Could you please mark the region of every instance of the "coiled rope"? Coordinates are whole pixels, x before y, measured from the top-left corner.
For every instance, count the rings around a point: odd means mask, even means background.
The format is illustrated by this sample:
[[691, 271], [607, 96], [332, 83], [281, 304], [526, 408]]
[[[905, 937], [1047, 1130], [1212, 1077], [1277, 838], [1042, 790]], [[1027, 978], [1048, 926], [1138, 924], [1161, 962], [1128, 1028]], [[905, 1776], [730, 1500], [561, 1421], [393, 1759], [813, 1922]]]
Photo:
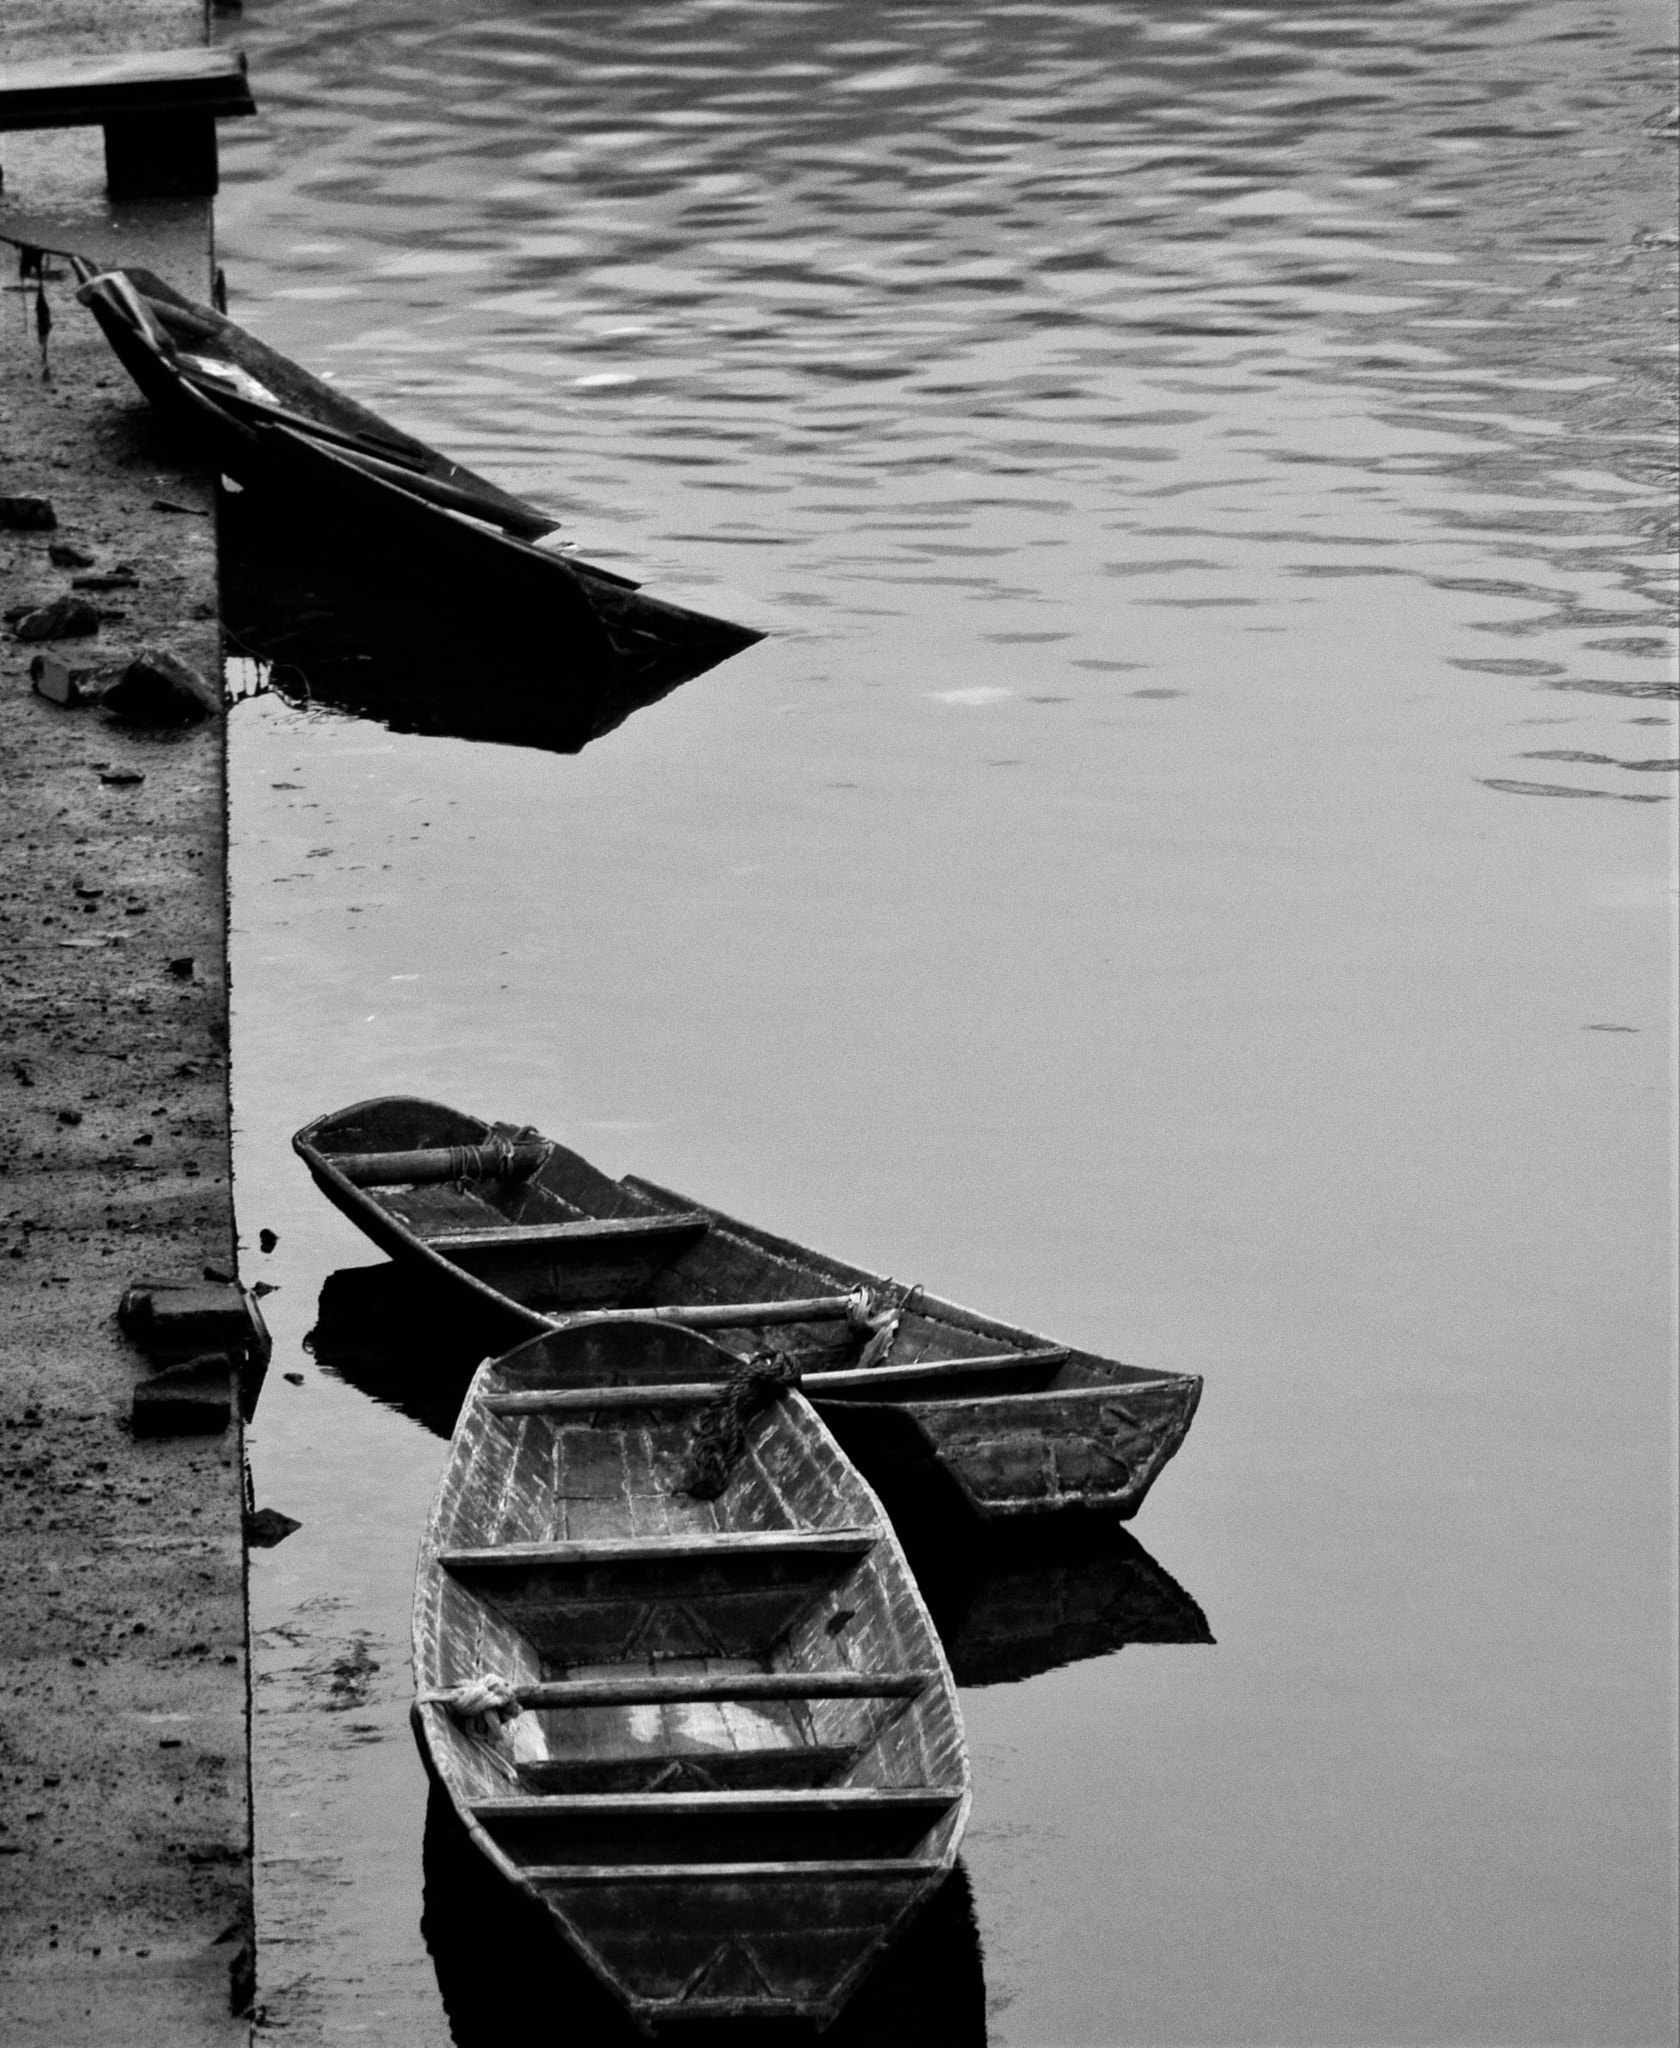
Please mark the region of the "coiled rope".
[[746, 1422], [800, 1381], [800, 1366], [788, 1355], [762, 1352], [740, 1364], [724, 1383], [720, 1399], [702, 1410], [691, 1431], [687, 1455], [673, 1489], [700, 1500], [715, 1500], [725, 1491], [734, 1468], [746, 1449]]
[[515, 1177], [516, 1165], [514, 1145], [505, 1139], [497, 1139], [485, 1145], [450, 1146], [450, 1178], [459, 1181], [493, 1179], [510, 1179]]

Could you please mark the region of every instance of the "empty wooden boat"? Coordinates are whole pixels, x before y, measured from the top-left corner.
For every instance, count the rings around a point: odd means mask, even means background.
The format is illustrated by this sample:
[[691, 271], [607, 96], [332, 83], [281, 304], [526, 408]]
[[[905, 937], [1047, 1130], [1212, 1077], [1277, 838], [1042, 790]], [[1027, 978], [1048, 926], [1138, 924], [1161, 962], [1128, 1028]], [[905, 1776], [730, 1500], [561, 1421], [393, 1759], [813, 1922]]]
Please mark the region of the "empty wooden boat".
[[879, 1503], [797, 1391], [736, 1415], [740, 1434], [709, 1499], [693, 1475], [697, 1423], [724, 1413], [720, 1377], [737, 1363], [704, 1336], [652, 1320], [555, 1331], [479, 1368], [468, 1394], [422, 1546], [414, 1611], [415, 1727], [423, 1755], [477, 1844], [504, 1877], [541, 1901], [582, 1958], [647, 2032], [673, 2021], [767, 2019], [830, 2022], [882, 1953], [950, 1874], [972, 1798], [955, 1687], [924, 1605]]
[[986, 1517], [1093, 1508], [1129, 1517], [1185, 1437], [1202, 1390], [1199, 1377], [1147, 1371], [1062, 1345], [771, 1236], [636, 1177], [613, 1181], [575, 1153], [530, 1129], [492, 1123], [416, 1098], [383, 1097], [312, 1122], [292, 1142], [324, 1193], [384, 1250], [483, 1315], [487, 1345], [508, 1342], [570, 1316], [650, 1311], [711, 1332], [742, 1357], [770, 1344], [798, 1360], [804, 1386], [845, 1448], [871, 1471], [908, 1471], [953, 1483], [970, 1509]]
[[118, 357], [160, 416], [201, 452], [210, 468], [299, 512], [313, 534], [348, 548], [376, 576], [382, 564], [399, 567], [405, 591], [428, 587], [452, 600], [424, 607], [435, 630], [459, 613], [475, 640], [497, 654], [472, 662], [459, 684], [464, 697], [507, 697], [533, 741], [575, 750], [643, 704], [764, 637], [755, 631], [651, 598], [629, 579], [538, 543], [558, 528], [551, 516], [447, 458], [307, 372], [211, 308], [191, 301], [143, 268], [90, 274], [79, 290]]

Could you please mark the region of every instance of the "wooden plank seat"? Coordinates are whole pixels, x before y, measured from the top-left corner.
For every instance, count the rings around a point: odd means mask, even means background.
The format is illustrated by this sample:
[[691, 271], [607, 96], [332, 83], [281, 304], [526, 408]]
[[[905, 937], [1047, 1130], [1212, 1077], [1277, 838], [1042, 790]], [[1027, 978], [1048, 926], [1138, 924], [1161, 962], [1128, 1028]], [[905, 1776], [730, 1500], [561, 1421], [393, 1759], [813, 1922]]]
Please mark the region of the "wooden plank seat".
[[802, 1381], [815, 1399], [914, 1399], [921, 1390], [936, 1398], [949, 1398], [971, 1377], [983, 1388], [1009, 1377], [1042, 1383], [1051, 1370], [1067, 1361], [1067, 1347], [1044, 1347], [985, 1355], [913, 1361], [862, 1368], [808, 1371]]
[[821, 1861], [908, 1856], [961, 1796], [960, 1788], [871, 1786], [816, 1789], [526, 1796], [473, 1802], [473, 1815], [517, 1864], [562, 1868], [569, 1865], [761, 1862], [795, 1858]]
[[690, 1657], [762, 1658], [819, 1595], [856, 1569], [880, 1540], [872, 1531], [783, 1531], [693, 1537], [513, 1544], [439, 1553], [443, 1571], [527, 1640], [547, 1666]]
[[748, 1701], [915, 1697], [936, 1682], [937, 1673], [925, 1671], [882, 1673], [837, 1670], [829, 1671], [770, 1671], [724, 1674], [630, 1674], [623, 1677], [549, 1681], [520, 1687], [517, 1694], [522, 1706], [536, 1710]]
[[556, 1542], [516, 1542], [441, 1550], [437, 1559], [448, 1571], [525, 1570], [534, 1566], [583, 1569], [617, 1566], [661, 1570], [687, 1563], [723, 1564], [742, 1560], [772, 1564], [800, 1558], [848, 1561], [866, 1556], [878, 1539], [878, 1531], [863, 1529], [731, 1531], [689, 1535], [591, 1539]]
[[939, 1858], [858, 1858], [726, 1862], [722, 1863], [598, 1864], [523, 1865], [518, 1872], [527, 1882], [570, 1885], [613, 1884], [661, 1885], [769, 1881], [781, 1884], [924, 1879], [940, 1874], [944, 1867]]
[[536, 1414], [591, 1414], [694, 1407], [720, 1400], [725, 1383], [722, 1379], [714, 1382], [650, 1382], [641, 1385], [619, 1386], [610, 1385], [494, 1394], [485, 1397], [483, 1405], [487, 1413], [508, 1416]]
[[423, 1234], [427, 1246], [458, 1262], [480, 1255], [514, 1252], [589, 1253], [602, 1246], [624, 1245], [658, 1250], [671, 1258], [706, 1234], [707, 1218], [693, 1214], [548, 1221], [525, 1224], [490, 1224], [481, 1229], [465, 1229]]
[[701, 1790], [724, 1791], [811, 1788], [831, 1784], [849, 1769], [857, 1754], [856, 1744], [803, 1743], [785, 1747], [755, 1747], [674, 1754], [556, 1757], [515, 1763], [520, 1784], [529, 1792], [546, 1794], [673, 1793]]
[[[1038, 1380], [1069, 1356], [1062, 1346], [989, 1355], [806, 1373], [801, 1382], [813, 1399], [913, 1399], [922, 1388], [943, 1398], [957, 1391], [956, 1385], [975, 1375], [983, 1392], [994, 1376]], [[504, 1393], [485, 1398], [488, 1412], [504, 1415], [532, 1415], [697, 1405], [722, 1398], [719, 1384], [702, 1382], [673, 1382], [636, 1387], [566, 1388]]]
[[128, 117], [188, 112], [219, 117], [255, 114], [256, 106], [249, 89], [244, 53], [230, 50], [193, 48], [168, 51], [141, 51], [52, 58], [0, 66], [0, 131], [96, 125]]

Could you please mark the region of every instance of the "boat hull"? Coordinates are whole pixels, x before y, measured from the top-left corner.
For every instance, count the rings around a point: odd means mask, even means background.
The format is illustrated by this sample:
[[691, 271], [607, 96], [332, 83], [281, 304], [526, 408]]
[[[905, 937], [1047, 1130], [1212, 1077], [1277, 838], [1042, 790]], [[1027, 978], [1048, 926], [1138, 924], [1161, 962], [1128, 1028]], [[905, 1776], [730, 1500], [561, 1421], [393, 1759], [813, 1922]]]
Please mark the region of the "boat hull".
[[[487, 1343], [551, 1328], [557, 1318], [644, 1307], [678, 1316], [738, 1302], [766, 1303], [889, 1292], [890, 1283], [633, 1177], [617, 1182], [549, 1139], [540, 1163], [521, 1180], [463, 1179], [446, 1184], [357, 1184], [344, 1165], [418, 1146], [492, 1148], [530, 1135], [411, 1098], [380, 1098], [315, 1121], [293, 1139], [321, 1190], [380, 1247], [484, 1318]], [[1094, 1510], [1126, 1518], [1134, 1515], [1191, 1427], [1203, 1384], [1195, 1375], [1154, 1373], [1045, 1339], [918, 1290], [868, 1371], [856, 1369], [864, 1333], [840, 1320], [794, 1323], [773, 1333], [800, 1365], [804, 1387], [846, 1446], [870, 1470], [919, 1468], [949, 1486], [970, 1512], [989, 1520]], [[766, 1340], [765, 1329], [745, 1320], [715, 1333], [738, 1356], [750, 1355]]]
[[[425, 588], [431, 600], [410, 623], [420, 642], [459, 642], [456, 694], [470, 701], [475, 727], [562, 751], [576, 751], [637, 709], [763, 638], [759, 632], [650, 597], [627, 578], [532, 544], [554, 521], [384, 422], [212, 311], [187, 300], [147, 272], [122, 273], [128, 294], [97, 278], [82, 293], [115, 354], [171, 431], [196, 447], [209, 468], [262, 498], [284, 523], [309, 535], [313, 547], [353, 563], [364, 580]], [[274, 406], [242, 399], [237, 389], [209, 393], [182, 369], [187, 360], [225, 362], [285, 402]], [[190, 349], [169, 351], [133, 317], [135, 304], [157, 330], [169, 319], [191, 323]]]

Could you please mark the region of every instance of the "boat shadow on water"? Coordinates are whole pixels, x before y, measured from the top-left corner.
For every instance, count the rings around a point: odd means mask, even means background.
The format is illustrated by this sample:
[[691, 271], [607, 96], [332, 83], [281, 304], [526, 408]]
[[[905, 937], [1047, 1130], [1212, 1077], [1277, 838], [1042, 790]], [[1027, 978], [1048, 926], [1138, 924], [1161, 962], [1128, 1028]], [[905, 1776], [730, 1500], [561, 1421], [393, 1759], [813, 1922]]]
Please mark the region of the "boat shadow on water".
[[230, 652], [254, 664], [256, 681], [234, 691], [240, 696], [270, 691], [293, 703], [320, 706], [381, 723], [393, 731], [574, 752], [716, 664], [724, 652], [704, 644], [651, 646], [596, 685], [590, 725], [580, 730], [570, 706], [538, 682], [553, 662], [553, 625], [538, 612], [460, 593], [450, 604], [415, 605], [413, 567], [372, 531], [355, 550], [339, 553], [321, 545], [292, 505], [260, 492], [223, 490], [217, 495], [223, 618]]
[[[446, 1795], [432, 1786], [424, 1835], [422, 1928], [456, 2048], [505, 2048], [514, 2027], [537, 2028], [540, 2039], [587, 2048], [627, 2048], [646, 2039], [563, 1939], [545, 1910], [493, 1872], [470, 1839]], [[788, 2048], [821, 2040], [826, 2048], [923, 2048], [931, 2039], [976, 2048], [987, 2040], [982, 1953], [967, 1873], [961, 1863], [861, 1987], [837, 2020], [820, 2038], [809, 2025], [684, 2023], [677, 2037], [690, 2048]]]
[[[910, 1468], [861, 1460], [861, 1467], [889, 1512], [961, 1687], [1013, 1682], [1140, 1643], [1210, 1645], [1215, 1641], [1200, 1605], [1112, 1516], [1096, 1513], [983, 1522], [970, 1511], [953, 1483], [925, 1464]], [[391, 1262], [337, 1271], [326, 1279], [308, 1346], [320, 1367], [446, 1440], [451, 1436], [471, 1375], [486, 1353], [483, 1324]]]

